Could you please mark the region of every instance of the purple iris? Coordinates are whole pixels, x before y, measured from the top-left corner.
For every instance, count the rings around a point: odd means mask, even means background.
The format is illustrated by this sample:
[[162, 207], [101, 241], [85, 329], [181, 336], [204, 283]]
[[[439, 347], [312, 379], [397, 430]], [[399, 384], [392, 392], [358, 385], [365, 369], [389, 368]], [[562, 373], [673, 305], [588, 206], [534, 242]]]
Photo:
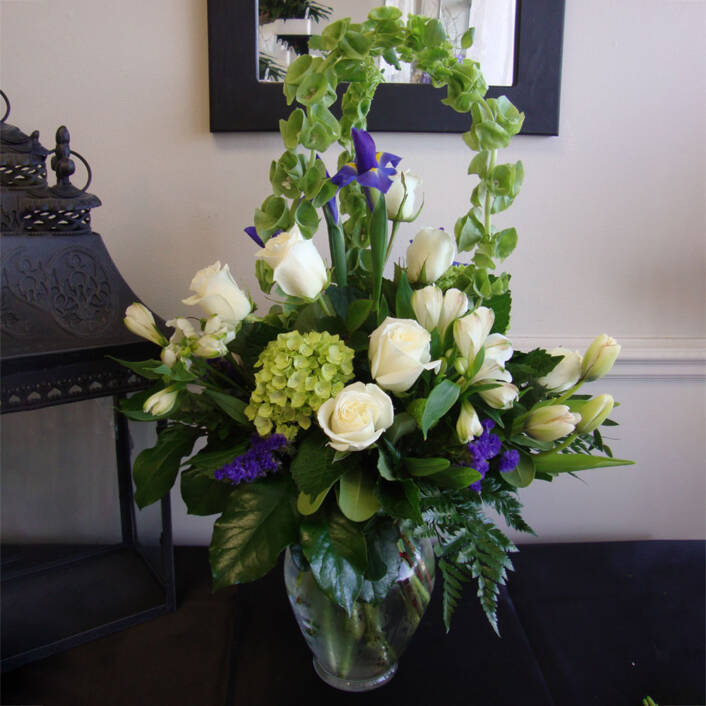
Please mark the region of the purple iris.
[[387, 192], [392, 183], [391, 176], [396, 173], [396, 166], [402, 158], [386, 152], [376, 152], [375, 144], [371, 136], [364, 130], [353, 128], [352, 135], [355, 151], [355, 161], [345, 164], [331, 179], [332, 183], [341, 188], [355, 180], [364, 187], [374, 187], [383, 193]]
[[251, 448], [246, 452], [238, 456], [232, 461], [214, 472], [214, 477], [218, 480], [226, 480], [234, 485], [244, 482], [248, 483], [266, 475], [268, 472], [277, 470], [279, 463], [273, 452], [287, 445], [287, 440], [285, 436], [280, 434], [274, 434], [264, 438], [254, 434], [251, 441]]
[[249, 226], [244, 229], [246, 233], [255, 243], [264, 248], [264, 243], [257, 233], [255, 226]]

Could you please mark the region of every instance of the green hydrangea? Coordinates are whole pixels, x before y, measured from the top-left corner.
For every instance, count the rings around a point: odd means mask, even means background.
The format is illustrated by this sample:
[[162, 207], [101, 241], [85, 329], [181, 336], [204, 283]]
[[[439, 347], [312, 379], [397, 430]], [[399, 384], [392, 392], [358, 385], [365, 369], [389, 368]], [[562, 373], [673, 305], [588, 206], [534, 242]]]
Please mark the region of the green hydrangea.
[[353, 361], [354, 351], [346, 346], [337, 335], [314, 331], [303, 334], [295, 330], [281, 334], [267, 345], [254, 366], [261, 369], [255, 375], [256, 386], [244, 413], [254, 424], [259, 434], [265, 436], [273, 431], [285, 435], [290, 441], [295, 438], [300, 428], [306, 429], [310, 427], [313, 415], [325, 401], [338, 394], [353, 376]]

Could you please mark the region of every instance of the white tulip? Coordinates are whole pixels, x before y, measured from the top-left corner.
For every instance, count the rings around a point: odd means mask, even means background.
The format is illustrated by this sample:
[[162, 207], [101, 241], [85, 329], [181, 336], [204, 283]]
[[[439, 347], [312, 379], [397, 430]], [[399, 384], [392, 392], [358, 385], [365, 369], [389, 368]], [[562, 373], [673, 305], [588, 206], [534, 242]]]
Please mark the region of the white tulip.
[[445, 292], [440, 316], [438, 322], [438, 329], [443, 341], [447, 329], [450, 324], [467, 312], [468, 308], [468, 300], [467, 295], [455, 288], [450, 288]]
[[547, 374], [537, 379], [538, 383], [548, 390], [555, 393], [563, 392], [574, 386], [578, 381], [581, 375], [582, 359], [581, 354], [563, 347], [556, 347], [546, 351], [550, 356], [562, 356], [562, 360]]
[[304, 239], [296, 225], [288, 232], [284, 232], [267, 240], [264, 247], [257, 252], [255, 257], [263, 260], [273, 269], [273, 279], [286, 295], [314, 299], [329, 282], [325, 264], [312, 240]]
[[128, 306], [125, 312], [124, 324], [132, 333], [151, 341], [161, 346], [165, 344], [166, 340], [156, 327], [156, 324], [152, 314], [144, 305], [136, 302]]
[[222, 267], [219, 260], [212, 265], [198, 271], [191, 282], [190, 289], [197, 293], [182, 301], [188, 305], [199, 304], [208, 316], [217, 314], [234, 326], [250, 313], [252, 306], [250, 301], [233, 279], [227, 264]]
[[376, 385], [357, 382], [343, 388], [336, 396], [323, 403], [317, 413], [317, 421], [324, 432], [331, 440], [328, 444], [338, 451], [357, 451], [367, 448], [374, 443], [393, 422], [394, 412], [392, 401], [388, 395]]
[[461, 443], [467, 443], [471, 441], [475, 438], [482, 435], [484, 431], [477, 413], [472, 405], [467, 401], [462, 404], [462, 408], [457, 422], [456, 429], [458, 437]]
[[398, 171], [392, 178], [392, 183], [385, 195], [385, 199], [388, 217], [394, 220], [409, 221], [414, 215], [416, 211], [415, 194], [415, 190], [421, 183], [421, 178], [407, 170], [403, 170], [402, 172]]
[[430, 350], [431, 336], [420, 324], [413, 320], [388, 317], [370, 334], [369, 357], [372, 376], [382, 388], [396, 392], [403, 392], [411, 387], [424, 370], [433, 369], [437, 372], [442, 361], [430, 361]]
[[498, 387], [491, 389], [479, 392], [480, 395], [488, 405], [496, 409], [510, 409], [519, 397], [519, 390], [515, 385], [508, 382], [503, 382]]
[[584, 355], [582, 363], [582, 378], [588, 381], [596, 380], [610, 371], [621, 350], [621, 346], [611, 337], [605, 334], [601, 334], [589, 346]]
[[580, 415], [581, 419], [576, 426], [576, 430], [580, 433], [587, 433], [593, 431], [604, 422], [614, 407], [614, 400], [612, 396], [608, 394], [601, 394], [586, 402], [580, 409]]
[[166, 414], [174, 408], [180, 391], [173, 386], [170, 386], [155, 393], [146, 399], [143, 405], [143, 411], [154, 416], [161, 416]]
[[479, 307], [470, 314], [455, 321], [453, 330], [455, 343], [461, 354], [467, 361], [472, 362], [487, 339], [494, 322], [495, 316], [492, 310], [486, 307]]
[[452, 265], [457, 253], [457, 248], [455, 238], [452, 233], [439, 229], [428, 227], [420, 230], [407, 250], [407, 279], [412, 283], [419, 281], [426, 283], [433, 283]]
[[530, 412], [525, 424], [525, 430], [528, 435], [540, 441], [554, 441], [574, 431], [576, 425], [581, 419], [581, 415], [572, 413], [567, 405], [551, 405], [540, 407]]
[[441, 315], [444, 297], [442, 291], [433, 285], [429, 285], [419, 290], [414, 291], [411, 298], [411, 304], [417, 320], [426, 330], [431, 331], [437, 327]]

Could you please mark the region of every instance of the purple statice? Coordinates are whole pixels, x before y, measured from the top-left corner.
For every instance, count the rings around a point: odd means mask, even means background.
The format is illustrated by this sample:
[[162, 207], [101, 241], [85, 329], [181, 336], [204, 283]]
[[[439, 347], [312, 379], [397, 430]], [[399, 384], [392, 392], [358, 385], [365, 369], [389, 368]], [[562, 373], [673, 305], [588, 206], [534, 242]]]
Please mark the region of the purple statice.
[[518, 464], [520, 459], [519, 452], [514, 449], [502, 451], [502, 444], [499, 436], [490, 432], [495, 426], [495, 422], [490, 419], [486, 419], [481, 422], [484, 431], [480, 436], [467, 444], [467, 448], [470, 456], [469, 462], [465, 464], [477, 470], [481, 475], [481, 479], [469, 485], [470, 489], [480, 492], [482, 482], [490, 468], [490, 460], [500, 456], [498, 466], [499, 472], [507, 472], [513, 470]]
[[519, 451], [515, 449], [510, 449], [503, 452], [500, 458], [499, 463], [498, 470], [503, 473], [511, 471], [515, 469], [519, 463], [520, 459]]
[[219, 469], [214, 472], [214, 477], [218, 480], [227, 480], [234, 485], [244, 482], [248, 483], [266, 475], [268, 472], [277, 470], [279, 464], [273, 452], [287, 445], [287, 438], [281, 434], [274, 434], [267, 437], [261, 437], [257, 435], [252, 436], [250, 449]]

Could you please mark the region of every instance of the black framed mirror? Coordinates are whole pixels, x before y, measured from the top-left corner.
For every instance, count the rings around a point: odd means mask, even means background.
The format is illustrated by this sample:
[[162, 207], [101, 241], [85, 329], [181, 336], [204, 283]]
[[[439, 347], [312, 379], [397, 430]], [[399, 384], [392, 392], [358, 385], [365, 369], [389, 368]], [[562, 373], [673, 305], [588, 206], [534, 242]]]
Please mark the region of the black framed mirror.
[[[259, 80], [257, 32], [259, 26], [257, 0], [208, 0], [208, 30], [210, 86], [210, 131], [215, 132], [252, 131], [277, 131], [279, 119], [292, 109], [286, 105], [281, 83]], [[526, 117], [521, 133], [535, 135], [558, 135], [564, 8], [565, 0], [515, 0], [514, 69], [511, 85], [489, 87], [488, 97], [507, 96]], [[429, 85], [413, 83], [385, 83], [379, 87], [368, 120], [368, 130], [375, 131], [415, 132], [465, 132], [468, 128], [468, 115], [457, 113], [440, 102], [445, 89], [436, 89]]]

